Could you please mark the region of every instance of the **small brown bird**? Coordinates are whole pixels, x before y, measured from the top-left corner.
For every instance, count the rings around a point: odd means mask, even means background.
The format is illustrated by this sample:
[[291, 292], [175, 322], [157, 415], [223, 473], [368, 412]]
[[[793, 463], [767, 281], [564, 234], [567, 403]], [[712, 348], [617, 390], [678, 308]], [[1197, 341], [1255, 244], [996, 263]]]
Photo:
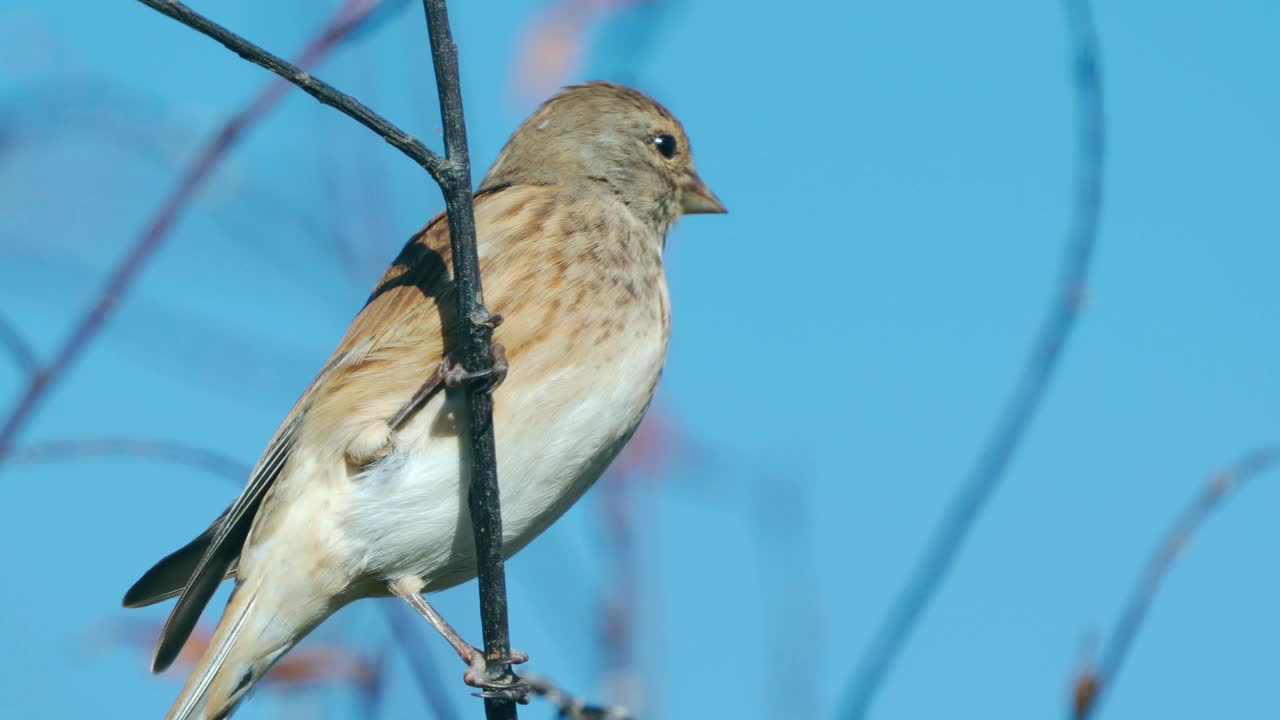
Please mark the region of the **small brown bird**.
[[[408, 243], [382, 279], [332, 355], [273, 436], [242, 493], [204, 533], [154, 566], [127, 592], [123, 604], [134, 608], [179, 595], [158, 643], [152, 669], [160, 672], [174, 660], [220, 581], [234, 577], [236, 586], [213, 636], [167, 719], [225, 718], [277, 661], [330, 614], [357, 598], [395, 594], [426, 616], [469, 664], [467, 682], [484, 687], [482, 655], [460, 639], [421, 596], [474, 578], [476, 569], [467, 501], [469, 473], [457, 418], [465, 416], [457, 392], [423, 393], [460, 375], [449, 359], [456, 325], [447, 223], [439, 215]], [[662, 256], [667, 231], [682, 214], [726, 211], [695, 172], [688, 140], [679, 122], [663, 107], [637, 90], [595, 81], [563, 90], [544, 104], [513, 134], [474, 196], [478, 245], [487, 303], [505, 319], [494, 334], [510, 361], [510, 375], [495, 395], [494, 415], [505, 553], [515, 554], [568, 509], [596, 480], [630, 438], [651, 400], [665, 360], [670, 316]]]

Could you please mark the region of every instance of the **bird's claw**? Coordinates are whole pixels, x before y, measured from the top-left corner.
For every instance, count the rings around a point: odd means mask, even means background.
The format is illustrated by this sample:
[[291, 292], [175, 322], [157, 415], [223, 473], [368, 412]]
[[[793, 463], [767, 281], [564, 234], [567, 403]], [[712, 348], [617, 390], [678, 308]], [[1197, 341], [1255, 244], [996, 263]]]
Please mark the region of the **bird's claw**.
[[[512, 701], [522, 704], [528, 704], [531, 686], [510, 670], [504, 677], [496, 680], [489, 678], [486, 657], [481, 651], [475, 649], [468, 667], [463, 676], [465, 684], [480, 690], [474, 696], [489, 699], [496, 699]], [[513, 648], [501, 661], [508, 666], [527, 662], [528, 654]]]
[[516, 676], [512, 676], [517, 678], [513, 684], [500, 689], [489, 689], [471, 694], [475, 697], [511, 701], [520, 704], [528, 704], [531, 687]]
[[449, 365], [444, 378], [444, 384], [450, 388], [457, 388], [470, 381], [480, 379], [488, 379], [482, 390], [491, 393], [505, 381], [509, 367], [504, 346], [498, 343], [492, 343], [490, 351], [491, 365], [489, 369], [478, 371], [468, 371], [459, 363], [455, 364], [452, 360], [448, 360]]

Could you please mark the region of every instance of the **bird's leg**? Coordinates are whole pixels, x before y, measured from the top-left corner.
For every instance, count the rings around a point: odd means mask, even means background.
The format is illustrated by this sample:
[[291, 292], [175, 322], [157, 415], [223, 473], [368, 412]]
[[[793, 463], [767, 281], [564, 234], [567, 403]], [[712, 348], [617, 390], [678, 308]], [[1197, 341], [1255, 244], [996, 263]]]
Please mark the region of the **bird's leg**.
[[456, 371], [454, 364], [450, 358], [446, 357], [436, 367], [411, 398], [392, 418], [387, 421], [387, 426], [393, 431], [398, 431], [409, 416], [424, 404], [438, 391], [442, 384], [447, 385], [449, 376]]
[[[462, 366], [447, 355], [424, 382], [414, 395], [387, 424], [394, 431], [398, 430], [408, 417], [432, 397], [442, 384], [446, 387], [455, 388], [470, 380], [485, 377], [491, 378], [486, 389], [491, 392], [505, 380], [508, 368], [505, 349], [501, 344], [493, 343], [491, 347], [491, 371], [467, 372]], [[503, 320], [502, 314], [493, 314], [488, 321], [495, 329]]]
[[345, 451], [346, 460], [352, 471], [358, 471], [385, 457], [390, 451], [394, 433], [399, 430], [409, 416], [423, 405], [446, 383], [449, 373], [453, 371], [453, 363], [447, 358], [440, 362], [411, 398], [400, 409], [396, 414], [384, 423], [374, 423], [363, 430], [349, 443]]
[[[528, 702], [529, 686], [512, 673], [508, 678], [496, 681], [488, 678], [486, 657], [483, 652], [467, 643], [448, 623], [421, 594], [423, 583], [419, 577], [401, 577], [389, 582], [388, 587], [391, 593], [402, 599], [430, 623], [450, 644], [468, 668], [464, 673], [464, 682], [469, 686], [481, 689], [479, 696], [489, 698], [513, 700], [522, 703]], [[511, 664], [525, 663], [528, 659], [528, 654], [512, 648], [508, 657], [496, 659]]]
[[[392, 435], [400, 429], [410, 416], [424, 405], [442, 388], [456, 388], [473, 379], [488, 378], [484, 390], [491, 393], [505, 380], [508, 370], [508, 364], [504, 346], [492, 342], [490, 352], [491, 366], [489, 370], [469, 372], [448, 355], [438, 364], [410, 399], [383, 425], [375, 425], [368, 428], [354, 439], [346, 450], [347, 461], [355, 468], [363, 468], [385, 457], [390, 450]], [[488, 322], [495, 327], [502, 322], [501, 314], [493, 314]]]

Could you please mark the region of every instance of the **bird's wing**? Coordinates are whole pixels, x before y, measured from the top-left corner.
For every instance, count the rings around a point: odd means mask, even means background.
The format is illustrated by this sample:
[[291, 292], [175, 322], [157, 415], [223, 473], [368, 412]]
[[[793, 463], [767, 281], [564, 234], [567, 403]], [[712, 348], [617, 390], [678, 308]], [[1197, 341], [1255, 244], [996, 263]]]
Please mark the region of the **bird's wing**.
[[[160, 634], [152, 668], [156, 673], [167, 668], [177, 656], [215, 590], [237, 560], [262, 499], [280, 474], [296, 442], [311, 389], [297, 403], [273, 437], [251, 474], [245, 489], [210, 528], [190, 545], [162, 560], [130, 589], [125, 598], [127, 606], [145, 596], [166, 595], [157, 583], [175, 581], [182, 573], [197, 547], [203, 547]], [[313, 381], [312, 388], [328, 377], [343, 358], [336, 355]]]
[[[174, 661], [219, 583], [237, 561], [252, 528], [263, 520], [260, 510], [295, 448], [303, 445], [341, 454], [360, 431], [372, 424], [384, 423], [409, 399], [442, 358], [457, 317], [450, 272], [449, 232], [442, 213], [409, 241], [379, 283], [330, 358], [280, 426], [255, 467], [244, 491], [205, 533], [152, 568], [127, 592], [124, 605], [134, 607], [181, 594], [160, 635], [152, 669], [161, 671]], [[538, 188], [498, 188], [476, 195], [477, 220], [507, 236], [527, 225], [521, 217], [528, 193], [539, 194]]]

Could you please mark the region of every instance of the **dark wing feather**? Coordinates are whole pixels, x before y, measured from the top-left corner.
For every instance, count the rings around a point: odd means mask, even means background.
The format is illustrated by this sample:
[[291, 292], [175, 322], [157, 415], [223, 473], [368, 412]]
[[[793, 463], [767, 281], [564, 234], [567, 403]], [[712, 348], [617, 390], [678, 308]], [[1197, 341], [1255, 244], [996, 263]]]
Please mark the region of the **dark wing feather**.
[[[224, 513], [220, 521], [209, 529], [213, 531], [203, 543], [203, 550], [161, 632], [152, 665], [153, 672], [161, 672], [173, 663], [188, 638], [205, 607], [230, 567], [238, 558], [263, 498], [280, 473], [292, 449], [301, 417], [296, 407], [292, 419], [278, 431], [252, 475], [244, 491]], [[164, 564], [162, 560], [154, 571]]]
[[[212, 525], [191, 542], [162, 559], [142, 576], [126, 593], [123, 600], [123, 606], [127, 608], [138, 608], [150, 605], [180, 594], [194, 573], [200, 559], [204, 554], [218, 528], [228, 514], [226, 510]], [[228, 569], [228, 575], [233, 574], [234, 565]]]

